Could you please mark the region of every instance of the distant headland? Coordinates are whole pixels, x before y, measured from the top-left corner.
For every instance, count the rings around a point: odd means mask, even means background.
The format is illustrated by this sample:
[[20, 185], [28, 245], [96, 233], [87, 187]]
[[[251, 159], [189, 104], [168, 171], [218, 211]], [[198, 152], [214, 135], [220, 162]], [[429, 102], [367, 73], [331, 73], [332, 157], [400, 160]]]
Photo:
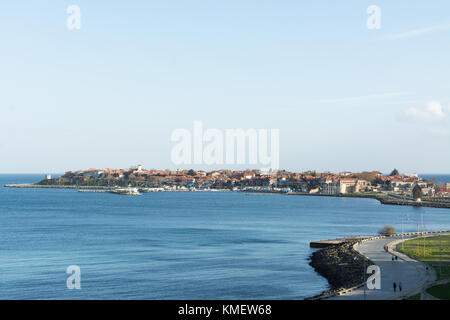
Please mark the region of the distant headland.
[[209, 171], [199, 170], [148, 170], [139, 165], [126, 169], [91, 169], [75, 171], [69, 171], [60, 177], [52, 178], [49, 174], [42, 180], [34, 184], [20, 185], [5, 185], [10, 187], [59, 188], [96, 189], [137, 188], [140, 192], [163, 191], [236, 191], [270, 193], [281, 193], [293, 195], [303, 195], [375, 198], [386, 204], [440, 207], [450, 208], [450, 182], [438, 184], [432, 181], [421, 178], [418, 174], [401, 174], [395, 169], [389, 174], [384, 175], [380, 171], [360, 172], [353, 172], [347, 171], [338, 173], [310, 171], [302, 172], [292, 172], [284, 170], [269, 171], [253, 170], [230, 170], [226, 169]]

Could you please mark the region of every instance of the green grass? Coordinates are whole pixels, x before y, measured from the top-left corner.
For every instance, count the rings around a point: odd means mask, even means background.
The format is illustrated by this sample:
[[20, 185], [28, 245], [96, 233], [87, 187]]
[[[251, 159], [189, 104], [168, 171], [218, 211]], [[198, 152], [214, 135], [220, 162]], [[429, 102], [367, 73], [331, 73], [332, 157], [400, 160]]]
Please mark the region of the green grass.
[[[445, 235], [441, 236], [436, 236], [425, 238], [421, 238], [409, 240], [401, 244], [398, 245], [398, 249], [411, 256], [419, 260], [429, 262], [439, 262], [441, 257], [443, 262], [450, 262], [450, 235]], [[438, 246], [441, 242], [441, 248]]]
[[441, 268], [439, 264], [436, 264], [432, 263], [431, 265], [434, 269], [437, 275], [437, 280], [439, 280], [450, 279], [450, 264], [443, 264], [442, 267], [442, 275], [441, 272]]
[[[444, 235], [440, 236], [435, 236], [431, 237], [414, 239], [403, 242], [405, 243], [397, 245], [397, 250], [398, 250], [418, 260], [429, 263], [435, 270], [438, 276], [438, 280], [450, 278], [450, 235]], [[442, 259], [442, 275], [440, 272], [440, 262]]]
[[441, 300], [450, 300], [450, 282], [449, 284], [441, 285], [430, 288], [427, 291], [427, 293]]
[[420, 295], [421, 297], [420, 293], [418, 294], [417, 294], [413, 296], [403, 299], [404, 300], [420, 300]]

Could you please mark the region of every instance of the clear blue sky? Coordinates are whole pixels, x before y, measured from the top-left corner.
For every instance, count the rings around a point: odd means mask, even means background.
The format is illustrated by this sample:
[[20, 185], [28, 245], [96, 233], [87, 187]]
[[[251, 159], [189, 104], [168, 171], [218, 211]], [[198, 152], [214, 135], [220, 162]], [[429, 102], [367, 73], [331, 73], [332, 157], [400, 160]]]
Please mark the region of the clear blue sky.
[[[265, 0], [189, 1], [48, 1], [1, 1], [0, 6], [0, 172], [56, 172], [93, 167], [127, 167], [141, 162], [146, 168], [177, 168], [170, 162], [171, 132], [177, 128], [192, 128], [194, 120], [202, 120], [206, 128], [280, 128], [280, 167], [291, 170], [380, 170], [386, 172], [395, 167], [404, 172], [450, 173], [450, 4], [448, 0], [422, 1], [333, 1]], [[69, 31], [66, 26], [66, 9], [71, 3], [81, 7], [81, 30]], [[381, 30], [369, 30], [366, 26], [368, 5], [378, 5], [381, 9]]]

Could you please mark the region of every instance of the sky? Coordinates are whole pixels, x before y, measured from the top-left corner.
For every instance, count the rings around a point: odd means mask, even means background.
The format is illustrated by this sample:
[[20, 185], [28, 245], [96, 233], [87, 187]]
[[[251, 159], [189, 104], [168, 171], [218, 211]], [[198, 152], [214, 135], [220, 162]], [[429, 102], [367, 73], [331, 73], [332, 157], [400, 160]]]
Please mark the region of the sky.
[[[204, 127], [222, 130], [236, 128], [279, 129], [279, 168], [291, 170], [345, 171], [378, 170], [389, 173], [394, 167], [404, 172], [450, 173], [450, 2], [446, 0], [422, 1], [390, 0], [370, 1], [360, 0], [336, 1], [262, 0], [86, 1], [43, 1], [1, 1], [0, 7], [0, 173], [42, 173], [94, 168], [125, 168], [141, 163], [146, 168], [172, 169], [192, 167], [210, 169], [207, 165], [176, 165], [171, 159], [171, 133], [178, 128], [193, 130], [194, 121], [202, 121]], [[81, 29], [69, 30], [66, 23], [70, 15], [66, 11], [71, 4], [81, 9]], [[380, 8], [380, 29], [369, 29], [367, 8], [373, 4]], [[221, 165], [227, 168], [252, 167], [248, 165]]]

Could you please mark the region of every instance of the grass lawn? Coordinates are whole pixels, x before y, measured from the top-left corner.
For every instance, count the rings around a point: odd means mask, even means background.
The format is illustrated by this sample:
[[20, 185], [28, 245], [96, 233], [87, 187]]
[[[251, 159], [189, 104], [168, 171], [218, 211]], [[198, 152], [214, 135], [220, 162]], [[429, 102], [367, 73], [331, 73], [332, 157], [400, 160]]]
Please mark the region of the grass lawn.
[[420, 293], [413, 296], [403, 299], [404, 300], [420, 300], [420, 294]]
[[[438, 280], [450, 278], [450, 235], [443, 235], [441, 236], [436, 236], [425, 238], [421, 238], [409, 240], [397, 246], [397, 250], [401, 251], [414, 258], [428, 263], [434, 268], [438, 275]], [[440, 260], [442, 260], [442, 275], [440, 272]]]
[[450, 284], [446, 284], [444, 285], [436, 286], [428, 289], [427, 292], [428, 293], [433, 296], [441, 300], [450, 300]]
[[[441, 236], [435, 236], [431, 237], [414, 239], [406, 241], [402, 244], [397, 245], [397, 250], [403, 252], [416, 259], [427, 263], [433, 267], [437, 274], [438, 280], [445, 279], [450, 279], [450, 235], [443, 235]], [[427, 293], [441, 300], [450, 300], [450, 284], [436, 286], [428, 289]], [[420, 294], [410, 297], [404, 300], [420, 300]], [[440, 263], [442, 260], [442, 266]]]
[[[450, 279], [450, 264], [443, 264], [442, 267], [441, 267], [438, 262], [437, 264], [431, 263], [431, 265], [434, 269], [437, 275], [437, 280]], [[442, 270], [442, 275], [441, 272], [441, 268]]]

